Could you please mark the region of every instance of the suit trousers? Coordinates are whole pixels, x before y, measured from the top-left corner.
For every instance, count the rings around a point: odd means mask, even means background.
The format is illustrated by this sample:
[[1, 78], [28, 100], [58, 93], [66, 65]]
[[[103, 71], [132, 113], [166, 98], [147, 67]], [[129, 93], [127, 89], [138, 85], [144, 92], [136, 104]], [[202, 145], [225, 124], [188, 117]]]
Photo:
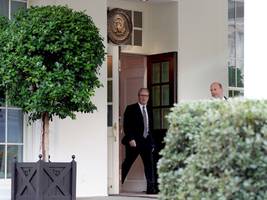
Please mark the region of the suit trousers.
[[122, 183], [124, 183], [126, 177], [132, 165], [138, 156], [140, 154], [144, 167], [145, 176], [147, 181], [147, 187], [154, 186], [155, 182], [155, 176], [153, 159], [152, 148], [150, 143], [144, 138], [142, 142], [137, 143], [137, 145], [136, 147], [132, 147], [127, 144], [125, 146], [126, 150], [126, 154], [125, 159], [122, 164]]

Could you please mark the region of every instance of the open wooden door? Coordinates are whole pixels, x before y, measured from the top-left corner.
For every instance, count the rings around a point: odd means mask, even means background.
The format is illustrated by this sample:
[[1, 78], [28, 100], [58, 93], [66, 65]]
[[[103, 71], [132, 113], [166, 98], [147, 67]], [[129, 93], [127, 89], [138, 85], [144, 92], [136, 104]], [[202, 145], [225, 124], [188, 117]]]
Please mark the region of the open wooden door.
[[177, 55], [176, 51], [171, 53], [167, 53], [148, 56], [147, 61], [147, 77], [148, 87], [150, 91], [150, 97], [149, 102], [151, 106], [152, 104], [154, 122], [153, 127], [153, 132], [156, 145], [156, 150], [154, 150], [156, 163], [159, 158], [159, 151], [164, 147], [163, 140], [166, 134], [168, 127], [168, 123], [165, 117], [169, 112], [171, 107], [173, 107], [173, 104], [177, 102]]

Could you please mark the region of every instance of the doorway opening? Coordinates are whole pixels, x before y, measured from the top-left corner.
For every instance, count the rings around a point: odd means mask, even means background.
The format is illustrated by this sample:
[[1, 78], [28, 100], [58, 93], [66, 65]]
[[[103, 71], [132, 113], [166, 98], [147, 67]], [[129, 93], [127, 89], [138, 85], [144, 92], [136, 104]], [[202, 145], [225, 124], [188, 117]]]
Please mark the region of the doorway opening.
[[[137, 97], [138, 90], [142, 87], [147, 87], [150, 91], [150, 98], [149, 103], [153, 110], [154, 123], [153, 126], [153, 135], [156, 146], [154, 153], [155, 163], [160, 159], [159, 152], [164, 146], [163, 139], [169, 126], [165, 116], [169, 113], [170, 109], [177, 100], [177, 52], [172, 52], [170, 53], [152, 55], [140, 55], [136, 54], [120, 53], [119, 93], [119, 105], [120, 133], [119, 138], [122, 139], [123, 135], [123, 114], [126, 106], [137, 102]], [[146, 191], [146, 181], [144, 173], [144, 169], [140, 155], [131, 168], [123, 185], [120, 185], [120, 193], [138, 193]], [[125, 155], [125, 149], [124, 145], [120, 144], [120, 168]]]

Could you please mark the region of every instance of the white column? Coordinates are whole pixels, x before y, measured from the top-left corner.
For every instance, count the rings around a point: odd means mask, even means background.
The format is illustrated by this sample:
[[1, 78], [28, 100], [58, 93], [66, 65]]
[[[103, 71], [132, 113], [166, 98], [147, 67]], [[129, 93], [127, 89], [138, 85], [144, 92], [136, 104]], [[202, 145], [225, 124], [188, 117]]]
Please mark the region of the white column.
[[245, 97], [249, 98], [262, 99], [267, 99], [267, 55], [266, 51], [267, 43], [267, 30], [266, 25], [267, 11], [266, 13], [267, 5], [267, 0], [245, 0], [245, 21], [244, 28], [245, 50], [244, 59], [245, 63], [244, 68], [244, 87]]

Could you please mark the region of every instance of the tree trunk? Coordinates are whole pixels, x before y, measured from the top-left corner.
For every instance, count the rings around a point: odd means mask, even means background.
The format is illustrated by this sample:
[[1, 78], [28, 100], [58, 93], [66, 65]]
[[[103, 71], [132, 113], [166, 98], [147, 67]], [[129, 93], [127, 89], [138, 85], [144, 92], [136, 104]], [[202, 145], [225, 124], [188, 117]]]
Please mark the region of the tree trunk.
[[47, 112], [46, 112], [42, 114], [42, 142], [41, 140], [42, 146], [42, 152], [43, 160], [48, 161], [49, 147], [49, 116]]

